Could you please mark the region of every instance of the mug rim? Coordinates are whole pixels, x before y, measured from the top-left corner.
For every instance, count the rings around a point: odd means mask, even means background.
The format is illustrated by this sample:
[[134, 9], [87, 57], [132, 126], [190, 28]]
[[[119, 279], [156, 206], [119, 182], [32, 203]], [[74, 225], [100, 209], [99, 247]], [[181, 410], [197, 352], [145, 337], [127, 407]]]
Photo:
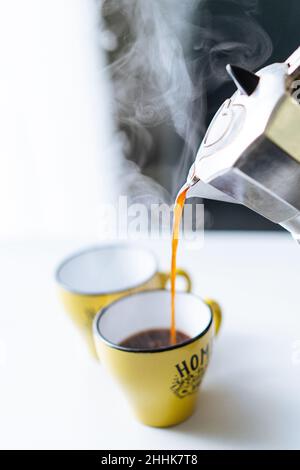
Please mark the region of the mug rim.
[[[156, 258], [154, 254], [150, 249], [142, 247], [135, 247], [129, 243], [104, 243], [106, 244], [93, 245], [76, 251], [66, 257], [60, 262], [55, 271], [55, 279], [58, 285], [63, 288], [67, 291], [71, 293], [80, 295], [85, 296], [91, 296], [108, 295], [120, 293], [121, 294], [126, 292], [137, 288], [147, 283], [159, 272], [158, 267], [158, 263]], [[125, 248], [131, 250], [139, 250], [148, 254], [153, 258], [154, 264], [154, 268], [153, 273], [149, 277], [138, 283], [125, 288], [120, 289], [116, 289], [101, 291], [102, 290], [96, 291], [87, 292], [79, 289], [73, 288], [67, 283], [62, 280], [61, 275], [61, 271], [65, 265], [74, 259], [91, 252], [95, 252], [100, 251], [107, 248], [116, 248]]]
[[99, 326], [99, 322], [102, 316], [114, 305], [131, 296], [146, 295], [159, 292], [165, 292], [171, 295], [171, 293], [169, 290], [162, 288], [155, 289], [147, 290], [136, 292], [130, 293], [127, 295], [117, 299], [110, 303], [106, 306], [98, 311], [93, 321], [93, 336], [99, 336], [104, 343], [111, 348], [130, 353], [140, 353], [149, 354], [165, 352], [177, 349], [193, 343], [198, 340], [202, 337], [209, 331], [212, 326], [213, 322], [213, 312], [211, 306], [207, 303], [199, 296], [191, 292], [180, 291], [175, 294], [177, 295], [183, 295], [192, 296], [197, 299], [209, 309], [210, 315], [210, 319], [208, 324], [205, 329], [195, 336], [189, 339], [178, 344], [162, 347], [154, 349], [145, 349], [131, 348], [119, 345], [112, 342], [105, 337], [101, 332]]

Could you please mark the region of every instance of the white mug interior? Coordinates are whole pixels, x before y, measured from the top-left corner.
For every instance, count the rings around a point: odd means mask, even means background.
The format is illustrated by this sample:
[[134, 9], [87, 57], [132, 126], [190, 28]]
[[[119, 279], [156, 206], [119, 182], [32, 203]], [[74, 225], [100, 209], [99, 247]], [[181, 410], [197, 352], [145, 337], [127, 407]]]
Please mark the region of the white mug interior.
[[124, 244], [113, 244], [91, 248], [76, 254], [68, 258], [58, 267], [56, 275], [57, 282], [68, 290], [77, 293], [94, 295], [107, 294], [135, 288], [151, 279], [155, 274], [157, 270], [157, 266], [155, 258], [153, 254], [145, 249]]
[[[171, 311], [170, 292], [165, 290], [153, 290], [151, 291], [144, 291], [124, 297], [114, 302], [99, 312], [94, 321], [94, 334], [98, 335], [105, 341], [114, 346], [118, 346], [123, 341], [132, 335], [148, 329], [170, 328], [171, 320]], [[179, 291], [176, 295], [176, 329], [184, 333], [193, 339], [204, 334], [209, 328], [212, 322], [212, 315], [210, 307], [200, 298], [193, 294]]]

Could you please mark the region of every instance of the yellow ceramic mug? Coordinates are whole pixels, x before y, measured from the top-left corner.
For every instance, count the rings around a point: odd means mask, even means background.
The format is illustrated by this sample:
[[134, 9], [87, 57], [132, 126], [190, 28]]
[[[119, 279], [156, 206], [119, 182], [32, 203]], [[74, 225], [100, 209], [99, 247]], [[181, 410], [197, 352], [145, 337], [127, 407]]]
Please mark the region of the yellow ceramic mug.
[[144, 330], [170, 327], [170, 293], [165, 290], [155, 290], [148, 292], [141, 292], [119, 299], [99, 312], [94, 322], [94, 337], [97, 351], [101, 358], [101, 362], [110, 371], [125, 393], [138, 419], [147, 425], [162, 427], [174, 425], [188, 418], [194, 411], [197, 399], [198, 389], [208, 365], [211, 354], [213, 337], [219, 328], [221, 320], [221, 312], [217, 303], [212, 301], [205, 302], [198, 297], [190, 293], [178, 292], [176, 298], [176, 321], [177, 329], [188, 335], [190, 339], [178, 345], [157, 349], [147, 350], [122, 347], [120, 343], [130, 336]]
[[[75, 324], [79, 327], [86, 339], [93, 355], [96, 356], [92, 333], [92, 325], [94, 317], [99, 310], [113, 301], [127, 294], [139, 291], [165, 287], [170, 277], [168, 273], [159, 272], [154, 255], [148, 250], [128, 244], [119, 244], [115, 243], [91, 248], [74, 254], [63, 261], [56, 271], [56, 278], [59, 288], [61, 298], [66, 310], [70, 315]], [[177, 274], [185, 278], [187, 291], [191, 290], [191, 282], [187, 272], [178, 269]]]

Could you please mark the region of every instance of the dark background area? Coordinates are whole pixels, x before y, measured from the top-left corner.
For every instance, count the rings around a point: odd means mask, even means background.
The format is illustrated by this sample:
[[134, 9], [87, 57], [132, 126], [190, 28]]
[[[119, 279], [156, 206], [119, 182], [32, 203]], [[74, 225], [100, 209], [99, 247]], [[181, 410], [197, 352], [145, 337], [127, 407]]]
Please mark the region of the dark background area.
[[[283, 62], [300, 44], [300, 2], [296, 0], [261, 0], [261, 12], [258, 17], [257, 20], [271, 38], [273, 45], [273, 53], [265, 65], [276, 62]], [[204, 204], [211, 214], [211, 228], [216, 229], [281, 230], [279, 226], [270, 222], [246, 208], [238, 205], [232, 205], [210, 201], [208, 201]], [[223, 101], [234, 92], [235, 88], [231, 82], [227, 82], [224, 86], [220, 88], [218, 95], [207, 95], [209, 113], [208, 118], [208, 123], [217, 110], [222, 101]]]
[[[226, 63], [232, 59], [225, 47], [218, 52], [215, 61], [218, 66], [215, 71], [209, 70], [205, 80], [199, 80], [203, 67], [208, 62], [203, 61], [203, 51], [192, 46], [204, 36], [207, 57], [210, 53], [210, 48], [222, 43], [236, 43], [240, 49], [239, 53], [243, 56], [243, 49], [247, 58], [247, 51], [255, 51], [255, 43], [261, 41], [264, 36], [254, 33], [248, 35], [241, 28], [242, 20], [249, 16], [268, 34], [273, 46], [273, 52], [265, 62], [261, 61], [259, 68], [274, 62], [283, 62], [300, 44], [300, 0], [204, 0], [199, 2], [191, 20], [191, 31], [189, 40], [182, 43], [186, 62], [194, 65], [191, 75], [195, 87], [201, 87], [201, 100], [195, 101], [192, 115], [195, 119], [194, 149], [187, 151], [187, 147], [169, 122], [148, 129], [152, 138], [152, 144], [142, 164], [139, 158], [139, 147], [133, 148], [128, 158], [138, 163], [143, 173], [150, 176], [168, 190], [173, 198], [184, 182], [209, 123], [224, 100], [232, 95], [237, 89], [224, 72]], [[205, 200], [206, 228], [217, 230], [223, 229], [234, 230], [280, 230], [281, 228], [244, 207]], [[107, 18], [111, 28], [119, 19], [115, 17]], [[130, 34], [130, 29], [122, 36], [126, 51], [126, 43]], [[205, 101], [205, 113], [197, 111]], [[247, 66], [247, 60], [237, 65]], [[192, 35], [199, 34], [196, 38]]]

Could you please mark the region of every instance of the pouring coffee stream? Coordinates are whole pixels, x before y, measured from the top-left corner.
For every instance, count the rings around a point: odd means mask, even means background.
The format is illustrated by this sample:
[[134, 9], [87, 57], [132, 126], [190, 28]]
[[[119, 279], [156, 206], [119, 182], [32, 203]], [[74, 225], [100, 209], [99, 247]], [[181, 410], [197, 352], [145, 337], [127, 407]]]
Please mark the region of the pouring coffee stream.
[[185, 184], [181, 189], [178, 194], [175, 201], [174, 212], [173, 228], [172, 235], [172, 244], [171, 267], [171, 321], [170, 340], [170, 344], [174, 345], [177, 341], [176, 329], [175, 316], [175, 296], [176, 280], [177, 258], [177, 253], [180, 230], [180, 226], [184, 204], [186, 199], [186, 195], [189, 188], [189, 184]]

